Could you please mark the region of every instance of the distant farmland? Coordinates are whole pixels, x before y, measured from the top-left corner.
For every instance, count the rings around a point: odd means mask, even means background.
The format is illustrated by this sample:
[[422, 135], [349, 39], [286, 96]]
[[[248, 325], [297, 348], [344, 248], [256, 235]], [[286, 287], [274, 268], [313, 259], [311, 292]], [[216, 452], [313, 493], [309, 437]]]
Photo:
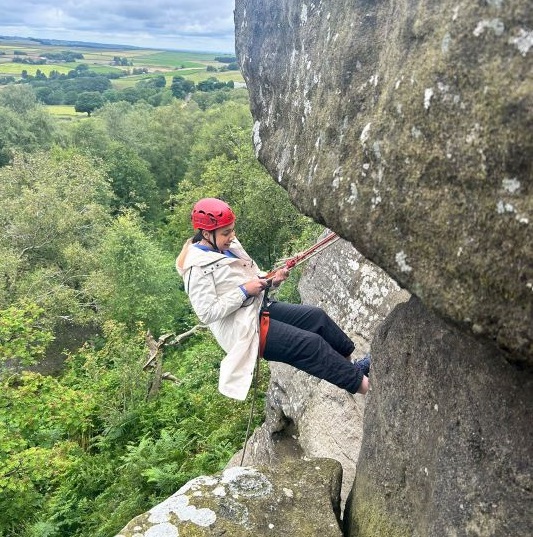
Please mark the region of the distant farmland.
[[[44, 45], [36, 41], [24, 40], [19, 42], [0, 38], [0, 76], [11, 76], [17, 79], [21, 78], [23, 70], [29, 75], [35, 76], [38, 70], [48, 76], [52, 70], [66, 74], [81, 64], [87, 64], [90, 70], [101, 74], [110, 73], [121, 74], [132, 70], [146, 69], [148, 74], [164, 74], [169, 84], [173, 76], [180, 75], [197, 83], [213, 76], [222, 81], [244, 82], [242, 76], [238, 70], [218, 70], [226, 68], [226, 64], [216, 61], [215, 57], [225, 55], [213, 53], [181, 51], [172, 51], [152, 49], [110, 48], [107, 44], [100, 49], [96, 44], [87, 47], [70, 45], [66, 43], [61, 45]], [[50, 60], [41, 65], [13, 62], [16, 57], [36, 62], [52, 53], [58, 53], [70, 51], [82, 54], [84, 58], [74, 62], [66, 62]], [[129, 74], [113, 81], [113, 85], [119, 88], [131, 86], [148, 75]], [[114, 65], [114, 58], [126, 59], [131, 65]]]

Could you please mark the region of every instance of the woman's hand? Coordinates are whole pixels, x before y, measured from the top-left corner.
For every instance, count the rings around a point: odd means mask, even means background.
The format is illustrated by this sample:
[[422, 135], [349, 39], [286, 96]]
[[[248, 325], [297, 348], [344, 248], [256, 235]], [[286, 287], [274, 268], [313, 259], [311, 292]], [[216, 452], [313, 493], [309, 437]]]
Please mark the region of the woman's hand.
[[249, 296], [256, 296], [260, 294], [268, 285], [268, 280], [260, 278], [255, 279], [251, 280], [243, 285], [244, 288]]
[[272, 279], [272, 285], [276, 287], [278, 286], [289, 277], [289, 270], [286, 268], [282, 268], [278, 270], [277, 270], [273, 278]]

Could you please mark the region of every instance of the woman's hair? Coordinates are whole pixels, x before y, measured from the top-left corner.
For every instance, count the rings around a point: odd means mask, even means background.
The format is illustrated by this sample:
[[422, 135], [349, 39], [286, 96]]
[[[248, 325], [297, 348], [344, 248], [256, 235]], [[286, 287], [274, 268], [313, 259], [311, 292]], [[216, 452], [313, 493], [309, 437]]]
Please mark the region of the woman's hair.
[[193, 244], [200, 242], [203, 238], [202, 232], [204, 231], [200, 229], [199, 228], [195, 234], [192, 239]]

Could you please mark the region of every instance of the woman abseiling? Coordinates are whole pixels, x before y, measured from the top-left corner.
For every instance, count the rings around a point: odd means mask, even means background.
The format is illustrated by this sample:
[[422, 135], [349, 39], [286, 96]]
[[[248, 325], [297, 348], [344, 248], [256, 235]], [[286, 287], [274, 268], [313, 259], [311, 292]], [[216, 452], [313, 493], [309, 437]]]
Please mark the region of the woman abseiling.
[[[235, 215], [228, 204], [217, 198], [203, 198], [194, 205], [191, 216], [195, 236], [186, 242], [176, 261], [177, 270], [184, 280], [184, 285], [194, 310], [201, 322], [207, 325], [226, 354], [220, 365], [219, 390], [223, 395], [244, 401], [252, 383], [254, 368], [260, 345], [259, 317], [266, 287], [270, 284], [276, 288], [288, 277], [289, 271], [285, 268], [279, 269], [270, 282], [261, 276], [262, 272], [242, 247], [235, 234]], [[353, 342], [321, 308], [299, 304], [290, 304], [270, 299], [266, 306], [270, 321], [261, 346], [265, 360], [283, 362], [353, 393], [367, 393], [369, 385], [370, 356], [353, 364], [350, 358], [355, 346]]]

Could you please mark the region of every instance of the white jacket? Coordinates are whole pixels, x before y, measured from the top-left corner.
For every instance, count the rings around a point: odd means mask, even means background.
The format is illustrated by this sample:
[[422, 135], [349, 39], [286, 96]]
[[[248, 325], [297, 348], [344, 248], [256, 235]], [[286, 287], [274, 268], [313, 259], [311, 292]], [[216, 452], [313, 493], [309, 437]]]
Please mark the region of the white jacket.
[[255, 263], [244, 250], [238, 240], [234, 238], [230, 250], [238, 258], [231, 258], [215, 251], [205, 252], [188, 241], [176, 261], [176, 267], [184, 282], [185, 290], [189, 296], [192, 306], [200, 321], [208, 325], [220, 345], [227, 354], [220, 364], [219, 391], [226, 396], [240, 400], [245, 399], [251, 385], [259, 347], [259, 315], [263, 294], [246, 299], [239, 286], [259, 275], [260, 271]]

